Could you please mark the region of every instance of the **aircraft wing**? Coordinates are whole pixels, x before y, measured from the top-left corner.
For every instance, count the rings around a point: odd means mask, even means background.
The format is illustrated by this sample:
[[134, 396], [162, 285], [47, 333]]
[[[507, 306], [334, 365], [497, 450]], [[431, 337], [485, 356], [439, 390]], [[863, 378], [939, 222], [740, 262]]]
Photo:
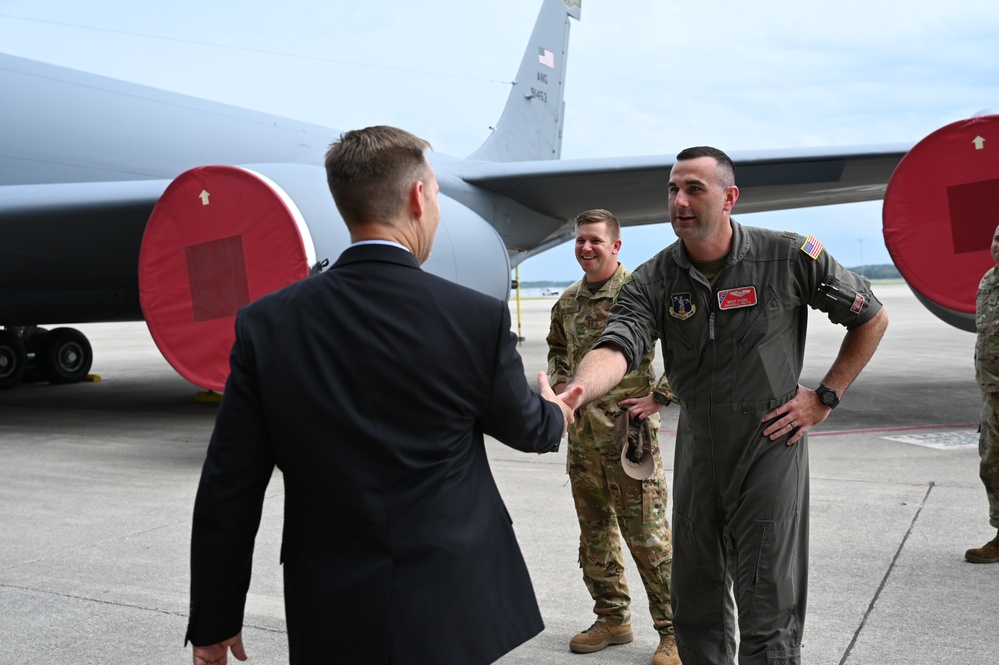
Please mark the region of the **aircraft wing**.
[[[224, 388], [236, 311], [253, 300], [321, 270], [335, 260], [351, 240], [329, 193], [322, 156], [335, 130], [0, 53], [0, 266], [0, 389], [16, 386], [32, 367], [51, 383], [68, 383], [85, 379], [93, 356], [84, 336], [70, 328], [42, 329], [66, 323], [144, 319], [163, 356], [190, 382], [215, 391]], [[544, 0], [501, 117], [489, 139], [467, 159], [428, 154], [440, 184], [441, 221], [426, 271], [501, 299], [509, 296], [511, 266], [572, 237], [572, 221], [581, 210], [599, 207], [613, 210], [625, 226], [667, 222], [667, 183], [674, 155], [560, 160], [565, 111], [564, 91], [570, 19], [579, 18], [579, 2]], [[882, 199], [903, 168], [909, 145], [732, 152], [740, 193], [736, 214]], [[934, 234], [917, 231], [911, 220], [928, 207], [914, 196], [905, 196], [895, 227], [927, 245], [933, 256], [910, 262], [933, 270], [939, 263], [940, 240], [953, 230], [961, 240], [952, 271], [969, 272], [966, 249], [982, 261], [991, 261], [987, 247], [978, 247], [979, 226], [934, 213], [946, 226]], [[979, 158], [948, 191], [951, 205], [995, 227], [991, 218], [977, 213], [995, 200], [989, 179], [983, 185]], [[959, 326], [973, 323], [974, 285], [970, 281], [956, 304], [923, 286], [932, 312]], [[972, 123], [953, 133], [963, 150], [984, 159], [995, 153], [981, 150], [994, 118], [986, 123]], [[913, 174], [936, 178], [946, 154], [933, 154]], [[902, 242], [893, 253], [897, 265], [920, 250]], [[915, 193], [933, 190], [917, 177]]]
[[[460, 175], [466, 182], [509, 198], [526, 207], [556, 219], [572, 220], [579, 211], [600, 207], [612, 210], [625, 227], [668, 221], [666, 185], [673, 162], [673, 156], [640, 156], [631, 157], [502, 163], [475, 163], [463, 168]], [[729, 153], [736, 165], [740, 195], [735, 214], [856, 202], [882, 199], [893, 170], [911, 146], [907, 144], [874, 146], [733, 152]]]

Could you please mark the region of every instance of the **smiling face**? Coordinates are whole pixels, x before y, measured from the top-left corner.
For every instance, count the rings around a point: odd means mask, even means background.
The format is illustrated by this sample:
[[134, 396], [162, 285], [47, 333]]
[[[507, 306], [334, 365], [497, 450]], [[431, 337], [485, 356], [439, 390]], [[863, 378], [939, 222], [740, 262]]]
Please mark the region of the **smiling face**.
[[576, 229], [575, 255], [586, 276], [588, 282], [595, 283], [609, 279], [617, 269], [618, 264], [617, 255], [621, 246], [621, 240], [609, 229], [607, 223], [602, 221], [579, 224]]

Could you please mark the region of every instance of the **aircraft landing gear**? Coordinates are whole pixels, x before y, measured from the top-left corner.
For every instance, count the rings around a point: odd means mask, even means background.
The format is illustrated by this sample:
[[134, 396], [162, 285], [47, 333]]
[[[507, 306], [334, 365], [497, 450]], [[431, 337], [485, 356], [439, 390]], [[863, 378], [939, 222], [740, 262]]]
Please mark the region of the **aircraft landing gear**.
[[0, 330], [0, 390], [14, 387], [21, 381], [27, 369], [28, 361], [26, 349], [21, 339], [11, 332], [6, 330]]
[[44, 380], [52, 384], [62, 384], [79, 382], [86, 378], [92, 365], [93, 355], [90, 343], [82, 333], [72, 328], [57, 328], [50, 331], [44, 332], [38, 342], [35, 357], [35, 365]]
[[23, 381], [46, 381], [52, 384], [65, 384], [83, 381], [87, 377], [93, 362], [92, 346], [81, 332], [72, 328], [56, 328], [51, 331], [31, 326], [0, 330], [0, 390], [14, 387]]

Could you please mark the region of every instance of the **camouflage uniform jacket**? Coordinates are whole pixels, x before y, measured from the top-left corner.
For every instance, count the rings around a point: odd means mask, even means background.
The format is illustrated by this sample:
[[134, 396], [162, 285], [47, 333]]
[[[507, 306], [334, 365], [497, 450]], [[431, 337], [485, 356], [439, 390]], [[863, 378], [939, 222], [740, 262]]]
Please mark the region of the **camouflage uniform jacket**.
[[[594, 294], [583, 278], [565, 290], [552, 308], [550, 330], [547, 340], [549, 346], [548, 361], [548, 378], [552, 385], [569, 382], [581, 360], [604, 330], [610, 309], [616, 301], [622, 287], [631, 280], [631, 271], [618, 264], [618, 268], [610, 279]], [[672, 401], [673, 395], [664, 375], [657, 384], [652, 364], [655, 353], [655, 338], [650, 346], [651, 350], [641, 361], [636, 369], [626, 374], [619, 384], [602, 397], [579, 410], [580, 419], [587, 419], [593, 431], [612, 435], [614, 428], [614, 417], [623, 409], [617, 404], [620, 400], [631, 397], [643, 397], [653, 390]], [[578, 422], [570, 427], [570, 434], [584, 423]]]
[[977, 335], [974, 356], [976, 379], [983, 392], [992, 393], [999, 392], [999, 273], [994, 266], [983, 276], [978, 289], [976, 301], [976, 325]]

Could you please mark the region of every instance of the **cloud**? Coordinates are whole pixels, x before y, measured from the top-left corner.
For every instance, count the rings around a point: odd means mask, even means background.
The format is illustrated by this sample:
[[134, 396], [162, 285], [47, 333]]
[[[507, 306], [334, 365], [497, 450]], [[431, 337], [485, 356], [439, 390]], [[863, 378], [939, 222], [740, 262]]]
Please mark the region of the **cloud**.
[[[570, 37], [563, 158], [674, 153], [687, 145], [710, 144], [729, 150], [914, 142], [942, 126], [999, 104], [999, 14], [991, 0], [955, 0], [945, 3], [899, 3], [894, 0], [844, 0], [835, 4], [780, 0], [764, 4], [725, 0], [695, 5], [657, 0], [586, 0]], [[541, 0], [512, 0], [493, 4], [450, 0], [319, 3], [308, 0], [235, 3], [176, 0], [167, 7], [154, 3], [5, 0], [0, 10], [0, 40], [5, 51], [343, 129], [379, 123], [397, 124], [428, 138], [440, 153], [466, 156], [480, 144], [500, 114]], [[871, 262], [888, 257], [880, 240], [880, 212], [877, 203], [755, 215], [744, 221], [816, 233], [843, 263]], [[570, 249], [560, 247], [527, 262], [522, 271], [561, 266], [567, 279], [579, 274]], [[650, 250], [672, 240], [669, 228], [625, 230], [625, 253], [632, 245]]]

